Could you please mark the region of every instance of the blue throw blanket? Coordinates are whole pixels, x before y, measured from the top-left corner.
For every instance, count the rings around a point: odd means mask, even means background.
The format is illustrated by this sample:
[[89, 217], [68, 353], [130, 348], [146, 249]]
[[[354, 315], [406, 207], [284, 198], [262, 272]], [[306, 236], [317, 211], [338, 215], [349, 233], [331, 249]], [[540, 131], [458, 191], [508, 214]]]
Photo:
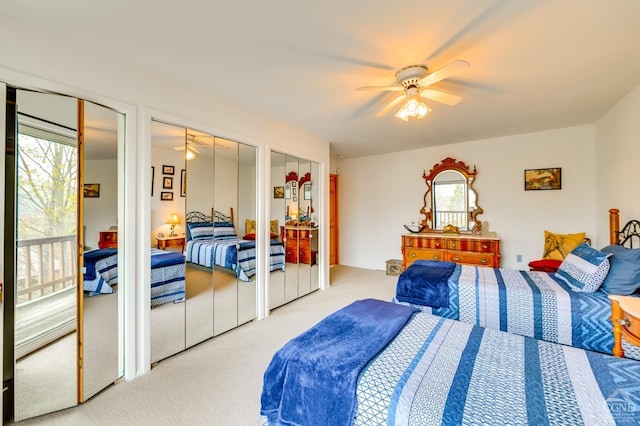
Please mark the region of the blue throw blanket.
[[353, 303], [330, 315], [310, 329], [288, 343], [275, 354], [264, 375], [264, 382], [261, 399], [261, 414], [267, 417], [269, 424], [304, 425], [346, 425], [352, 423], [356, 407], [355, 390], [360, 372], [396, 335], [404, 326], [416, 310], [412, 308], [372, 299], [365, 299]]
[[449, 308], [449, 299], [448, 280], [457, 265], [453, 262], [449, 262], [422, 260], [418, 260], [411, 264], [399, 277], [396, 289], [396, 300], [403, 302], [440, 308]]
[[175, 252], [167, 251], [163, 253], [159, 250], [152, 253], [151, 260], [151, 268], [153, 269], [167, 266], [183, 264], [185, 261], [184, 255], [180, 252]]

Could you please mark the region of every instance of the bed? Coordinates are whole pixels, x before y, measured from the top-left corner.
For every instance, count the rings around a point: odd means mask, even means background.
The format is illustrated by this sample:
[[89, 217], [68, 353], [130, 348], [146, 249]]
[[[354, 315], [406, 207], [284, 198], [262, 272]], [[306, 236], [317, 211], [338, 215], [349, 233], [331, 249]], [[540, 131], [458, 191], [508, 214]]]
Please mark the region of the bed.
[[[256, 257], [255, 230], [248, 229], [249, 220], [242, 239], [236, 235], [236, 226], [233, 219], [233, 208], [228, 216], [215, 210], [209, 217], [201, 212], [190, 212], [186, 214], [187, 232], [185, 255], [188, 262], [209, 268], [221, 268], [236, 275], [240, 281], [249, 282], [256, 273]], [[285, 251], [283, 243], [277, 238], [277, 234], [272, 232], [270, 242], [270, 271], [280, 270], [284, 271], [285, 265]]]
[[[436, 275], [430, 277], [431, 269], [447, 262], [426, 262], [417, 262], [405, 270], [398, 280], [394, 302], [414, 306], [428, 313], [485, 327], [570, 346], [611, 354], [614, 343], [611, 320], [611, 303], [603, 289], [591, 293], [574, 291], [570, 285], [554, 273], [461, 265], [454, 265], [450, 275], [444, 280]], [[611, 209], [611, 244], [618, 244], [622, 250], [638, 259], [634, 282], [640, 282], [640, 251], [627, 249], [621, 246], [634, 247], [640, 237], [635, 220], [631, 221], [620, 230], [617, 210]], [[614, 274], [623, 273], [618, 264], [618, 253], [610, 258], [612, 269], [607, 271], [613, 281]], [[640, 360], [640, 351], [634, 351], [624, 355]], [[608, 250], [616, 251], [612, 245]]]
[[262, 424], [347, 425], [397, 424], [402, 425], [478, 424], [637, 424], [640, 418], [640, 362], [489, 329], [424, 313], [407, 306], [371, 299], [358, 301], [332, 314], [301, 335], [291, 340], [275, 354], [265, 372], [261, 397]]
[[[153, 307], [172, 302], [176, 303], [184, 301], [185, 295], [185, 258], [182, 253], [162, 250], [151, 248], [151, 306]], [[84, 262], [85, 272], [83, 276], [83, 289], [90, 296], [102, 294], [110, 294], [115, 292], [114, 286], [118, 283], [118, 262], [117, 249], [108, 248], [88, 251], [84, 253]]]

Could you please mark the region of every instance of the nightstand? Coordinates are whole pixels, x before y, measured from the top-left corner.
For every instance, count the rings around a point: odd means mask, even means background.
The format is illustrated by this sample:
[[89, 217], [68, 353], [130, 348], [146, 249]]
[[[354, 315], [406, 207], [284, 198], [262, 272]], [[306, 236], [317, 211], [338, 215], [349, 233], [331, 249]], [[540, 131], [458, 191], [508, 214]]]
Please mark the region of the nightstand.
[[98, 245], [100, 249], [113, 248], [117, 248], [117, 231], [101, 231], [99, 240]]
[[178, 248], [182, 251], [184, 251], [185, 241], [184, 237], [177, 236], [175, 237], [157, 237], [157, 248], [164, 250], [172, 250], [172, 248]]
[[613, 353], [615, 356], [624, 357], [624, 351], [622, 343], [623, 337], [625, 342], [637, 347], [640, 347], [640, 298], [626, 296], [612, 295], [608, 297], [612, 300], [612, 315], [611, 319], [613, 323], [614, 342]]

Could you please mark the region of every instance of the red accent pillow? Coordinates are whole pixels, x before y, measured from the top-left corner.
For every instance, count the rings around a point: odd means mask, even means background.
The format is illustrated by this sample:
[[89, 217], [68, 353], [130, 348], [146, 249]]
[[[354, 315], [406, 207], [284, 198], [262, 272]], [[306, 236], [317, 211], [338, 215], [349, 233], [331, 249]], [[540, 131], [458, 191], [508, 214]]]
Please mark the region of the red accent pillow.
[[529, 262], [528, 266], [535, 271], [552, 272], [556, 272], [560, 265], [561, 265], [562, 261], [553, 259], [544, 259], [542, 260], [538, 260]]
[[[256, 238], [255, 233], [248, 233], [250, 234], [245, 234], [243, 237], [244, 240], [255, 240]], [[270, 233], [270, 238], [273, 239], [278, 237], [278, 235], [274, 233]]]

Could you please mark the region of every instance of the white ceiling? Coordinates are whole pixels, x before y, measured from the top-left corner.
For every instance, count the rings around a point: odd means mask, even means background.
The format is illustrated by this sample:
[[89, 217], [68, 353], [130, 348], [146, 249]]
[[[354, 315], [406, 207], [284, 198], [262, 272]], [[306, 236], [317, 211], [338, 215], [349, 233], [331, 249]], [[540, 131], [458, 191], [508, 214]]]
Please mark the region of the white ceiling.
[[[0, 5], [0, 12], [92, 48], [106, 55], [210, 93], [292, 125], [331, 143], [333, 153], [347, 158], [592, 123], [640, 82], [640, 0], [446, 0], [362, 0], [313, 2], [288, 0], [183, 0], [179, 2], [114, 0], [101, 2], [4, 0]], [[404, 122], [394, 117], [395, 109], [381, 118], [373, 118], [397, 93], [356, 92], [355, 88], [366, 85], [386, 85], [394, 83], [396, 70], [411, 64], [424, 64], [434, 70], [458, 58], [468, 61], [471, 67], [463, 73], [433, 86], [463, 97], [463, 101], [452, 107], [428, 101], [433, 110], [424, 120]]]

